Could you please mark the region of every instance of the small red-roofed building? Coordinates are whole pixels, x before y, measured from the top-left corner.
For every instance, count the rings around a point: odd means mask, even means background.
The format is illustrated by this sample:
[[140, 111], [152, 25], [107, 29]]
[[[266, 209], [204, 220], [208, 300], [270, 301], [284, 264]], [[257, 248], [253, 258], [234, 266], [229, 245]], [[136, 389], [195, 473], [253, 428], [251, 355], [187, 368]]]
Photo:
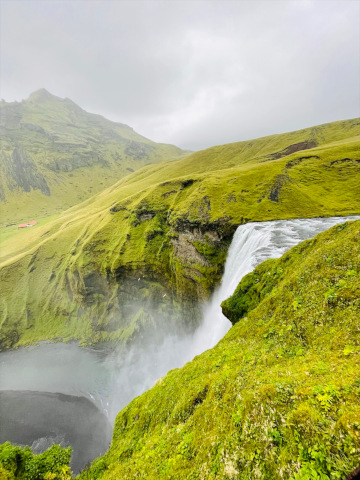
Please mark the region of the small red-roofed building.
[[31, 227], [35, 225], [38, 222], [34, 221], [32, 221], [28, 223], [19, 224], [18, 227], [19, 228]]

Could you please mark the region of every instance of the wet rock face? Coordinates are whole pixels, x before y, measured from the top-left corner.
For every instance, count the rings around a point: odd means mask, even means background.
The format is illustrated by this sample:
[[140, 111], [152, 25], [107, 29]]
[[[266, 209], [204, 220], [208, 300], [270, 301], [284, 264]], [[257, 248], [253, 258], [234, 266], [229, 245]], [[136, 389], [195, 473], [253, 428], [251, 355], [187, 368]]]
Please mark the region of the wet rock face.
[[[89, 316], [95, 342], [97, 336], [120, 335], [121, 330], [127, 330], [127, 339], [140, 335], [143, 329], [151, 324], [154, 329], [170, 329], [177, 325], [185, 330], [196, 326], [201, 316], [201, 308], [199, 301], [205, 300], [220, 281], [229, 244], [228, 219], [224, 219], [222, 224], [197, 225], [184, 221], [178, 224], [176, 229], [167, 223], [164, 228], [168, 239], [169, 257], [168, 261], [142, 264], [125, 264], [120, 261], [118, 267], [114, 270], [110, 268], [104, 273], [97, 270], [73, 272], [68, 279], [69, 297], [79, 300], [81, 304], [79, 314]], [[157, 215], [161, 216], [163, 212], [155, 212], [143, 205], [134, 215], [137, 222], [145, 222]], [[159, 230], [155, 235], [165, 235], [158, 221]], [[147, 231], [147, 242], [153, 241]]]
[[77, 270], [67, 275], [66, 285], [69, 301], [72, 308], [76, 305], [77, 317], [88, 318], [92, 332], [90, 342], [105, 341], [110, 338], [120, 338], [124, 341], [130, 342], [153, 330], [158, 331], [157, 336], [165, 335], [178, 327], [182, 331], [192, 330], [198, 323], [201, 317], [201, 309], [196, 300], [181, 301], [178, 293], [169, 282], [162, 271], [155, 270], [149, 265], [132, 269], [131, 267], [122, 265], [115, 271], [109, 271], [104, 275], [96, 270], [86, 273]]
[[279, 203], [279, 196], [283, 186], [290, 182], [290, 181], [289, 177], [285, 174], [280, 174], [275, 178], [269, 194], [268, 196], [269, 200]]
[[97, 295], [105, 296], [109, 294], [108, 284], [105, 278], [101, 275], [96, 272], [92, 272], [84, 276], [83, 280], [84, 286], [83, 292], [85, 302], [87, 305], [91, 305], [95, 303], [95, 299]]
[[207, 241], [209, 239], [222, 244], [230, 241], [238, 225], [234, 224], [231, 217], [223, 217], [213, 222], [207, 221], [190, 221], [186, 218], [178, 217], [173, 222], [172, 226], [175, 232], [184, 233], [190, 232], [196, 235], [199, 234]]
[[195, 241], [201, 242], [205, 238], [198, 232], [194, 231], [194, 232], [189, 231], [179, 233], [177, 237], [172, 240], [172, 244], [174, 248], [174, 252], [176, 257], [189, 266], [194, 265], [200, 265], [204, 267], [208, 267], [211, 265], [209, 261], [202, 254], [198, 252], [193, 243]]
[[198, 301], [206, 300], [217, 284], [220, 282], [223, 271], [227, 251], [233, 231], [237, 227], [232, 227], [231, 223], [231, 219], [227, 218], [220, 219], [213, 223], [207, 222], [191, 222], [184, 218], [180, 219], [178, 218], [173, 226], [173, 235], [171, 241], [171, 245], [173, 252], [171, 260], [173, 271], [176, 272], [175, 277], [176, 289], [181, 298], [191, 298]]
[[4, 333], [0, 333], [0, 351], [4, 351], [13, 348], [19, 340], [20, 337], [18, 332], [15, 328], [9, 332]]

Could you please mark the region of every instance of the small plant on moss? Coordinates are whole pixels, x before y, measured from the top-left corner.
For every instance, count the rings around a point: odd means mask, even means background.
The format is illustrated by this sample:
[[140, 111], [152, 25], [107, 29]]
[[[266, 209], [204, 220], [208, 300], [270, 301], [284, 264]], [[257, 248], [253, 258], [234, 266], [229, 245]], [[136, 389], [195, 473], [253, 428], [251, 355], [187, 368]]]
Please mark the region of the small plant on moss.
[[334, 288], [328, 288], [330, 289], [326, 291], [324, 295], [325, 301], [324, 300], [325, 305], [329, 305], [334, 304], [337, 296], [337, 294]]
[[193, 454], [192, 449], [192, 444], [194, 436], [193, 432], [184, 436], [183, 440], [178, 447], [178, 451], [182, 456], [188, 460], [192, 459]]
[[294, 310], [298, 310], [302, 304], [303, 300], [303, 298], [302, 297], [299, 297], [295, 298], [293, 302], [293, 306]]
[[327, 412], [331, 409], [334, 403], [339, 397], [339, 391], [333, 386], [325, 386], [323, 387], [319, 387], [315, 388], [315, 393], [317, 402], [318, 402], [323, 410]]

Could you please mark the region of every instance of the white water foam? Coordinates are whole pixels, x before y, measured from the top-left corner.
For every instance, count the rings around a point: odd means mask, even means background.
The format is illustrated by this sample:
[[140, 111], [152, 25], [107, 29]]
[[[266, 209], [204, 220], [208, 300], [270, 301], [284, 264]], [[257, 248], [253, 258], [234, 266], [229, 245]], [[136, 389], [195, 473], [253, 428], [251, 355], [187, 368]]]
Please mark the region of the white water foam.
[[208, 304], [204, 307], [203, 320], [200, 326], [195, 333], [193, 343], [190, 352], [192, 356], [196, 355], [214, 346], [227, 332], [231, 326], [230, 322], [222, 313], [220, 303], [232, 295], [241, 279], [263, 261], [272, 258], [279, 258], [288, 250], [302, 241], [313, 237], [319, 233], [337, 224], [347, 221], [360, 219], [360, 216], [285, 220], [265, 222], [256, 222], [238, 226], [229, 249], [221, 284], [215, 292]]

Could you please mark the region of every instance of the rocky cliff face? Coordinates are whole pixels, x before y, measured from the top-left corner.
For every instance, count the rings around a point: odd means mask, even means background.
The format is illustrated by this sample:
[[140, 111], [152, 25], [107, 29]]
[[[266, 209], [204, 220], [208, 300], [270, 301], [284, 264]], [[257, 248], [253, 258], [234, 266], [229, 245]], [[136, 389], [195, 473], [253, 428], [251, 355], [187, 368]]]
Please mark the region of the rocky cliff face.
[[[177, 222], [172, 231], [171, 245], [173, 250], [171, 262], [174, 274], [174, 281], [177, 289], [182, 297], [186, 296], [203, 300], [207, 298], [221, 279], [227, 250], [236, 227], [236, 225], [229, 223], [229, 219], [221, 219], [216, 222], [202, 224], [199, 222], [195, 224], [184, 220]], [[176, 275], [178, 266], [181, 273], [180, 275]]]
[[5, 167], [7, 185], [10, 191], [13, 191], [19, 189], [25, 192], [29, 192], [32, 190], [39, 190], [44, 195], [49, 196], [51, 192], [44, 176], [38, 169], [34, 161], [22, 147], [15, 147], [10, 157], [4, 153], [2, 156], [3, 164]]
[[[50, 239], [29, 258], [25, 256], [10, 268], [4, 267], [0, 272], [0, 283], [10, 286], [13, 281], [16, 287], [8, 291], [11, 309], [0, 307], [3, 328], [0, 343], [2, 349], [11, 348], [19, 343], [55, 337], [64, 339], [79, 338], [85, 342], [118, 341], [128, 342], [156, 330], [158, 338], [177, 331], [189, 331], [194, 329], [201, 317], [201, 304], [210, 294], [221, 279], [228, 246], [234, 226], [229, 226], [226, 220], [204, 225], [183, 221], [173, 226], [164, 220], [164, 211], [150, 213], [141, 209], [141, 214], [137, 211], [131, 215], [135, 223], [130, 229], [131, 233], [126, 235], [120, 249], [107, 245], [99, 234], [87, 241], [78, 238], [67, 246], [72, 255], [65, 257], [55, 250]], [[141, 259], [141, 245], [133, 243], [138, 235], [144, 240], [150, 251]], [[125, 259], [128, 252], [134, 246], [139, 256], [130, 261]], [[40, 324], [47, 324], [46, 331], [38, 337]], [[114, 215], [129, 215], [128, 211], [119, 209]], [[20, 303], [19, 297], [25, 299]]]

